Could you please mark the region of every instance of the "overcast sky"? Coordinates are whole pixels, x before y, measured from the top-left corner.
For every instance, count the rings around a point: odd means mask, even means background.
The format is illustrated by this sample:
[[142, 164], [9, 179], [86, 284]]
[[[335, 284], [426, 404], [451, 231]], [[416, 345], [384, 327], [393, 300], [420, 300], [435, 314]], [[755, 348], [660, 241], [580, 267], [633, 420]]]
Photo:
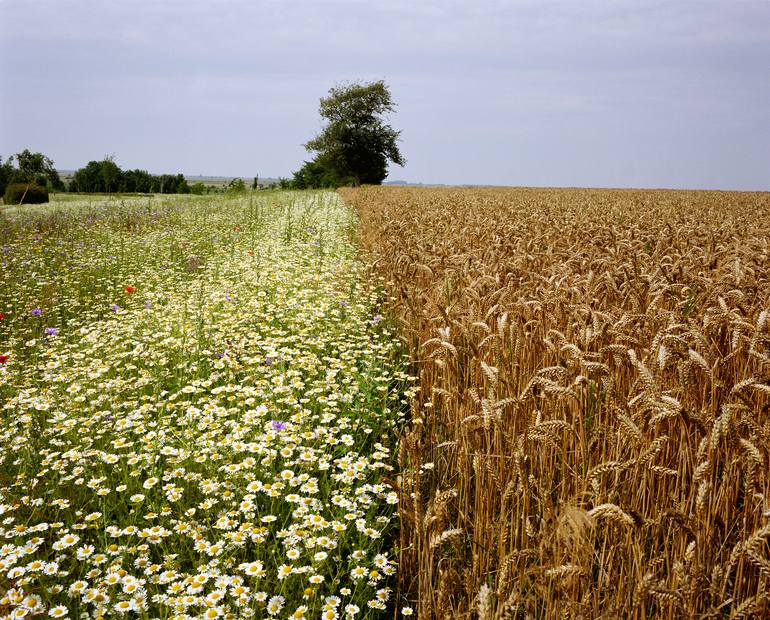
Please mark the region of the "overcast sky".
[[0, 0], [0, 156], [28, 148], [48, 154], [59, 168], [71, 169], [113, 153], [120, 167], [197, 175], [288, 176], [309, 157], [301, 145], [319, 131], [318, 103], [332, 85], [348, 81], [385, 79], [399, 108], [389, 121], [402, 132], [401, 148], [408, 161], [404, 168], [392, 167], [389, 178], [419, 182], [554, 186], [692, 187], [770, 190], [770, 0], [503, 1], [307, 0]]

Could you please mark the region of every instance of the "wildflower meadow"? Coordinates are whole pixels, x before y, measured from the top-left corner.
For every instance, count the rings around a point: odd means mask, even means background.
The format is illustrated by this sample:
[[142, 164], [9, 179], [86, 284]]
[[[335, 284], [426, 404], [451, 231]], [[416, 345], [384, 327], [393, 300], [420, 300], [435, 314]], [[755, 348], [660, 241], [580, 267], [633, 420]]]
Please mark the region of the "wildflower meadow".
[[396, 604], [394, 534], [398, 498], [392, 484], [396, 432], [413, 391], [396, 337], [377, 311], [381, 291], [355, 256], [355, 215], [332, 193], [262, 193], [241, 198], [181, 197], [89, 200], [0, 210], [0, 618], [76, 618], [357, 618], [382, 616]]

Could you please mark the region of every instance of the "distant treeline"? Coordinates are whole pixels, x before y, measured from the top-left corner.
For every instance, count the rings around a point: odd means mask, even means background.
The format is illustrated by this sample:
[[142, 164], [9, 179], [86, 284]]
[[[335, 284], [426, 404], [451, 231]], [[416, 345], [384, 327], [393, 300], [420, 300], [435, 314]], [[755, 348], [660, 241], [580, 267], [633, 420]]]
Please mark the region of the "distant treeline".
[[[232, 179], [224, 188], [197, 182], [190, 186], [182, 173], [155, 175], [141, 169], [122, 170], [112, 157], [106, 157], [99, 161], [91, 161], [77, 171], [69, 178], [62, 179], [50, 158], [41, 153], [34, 153], [26, 149], [21, 152], [11, 156], [5, 162], [0, 156], [0, 197], [4, 196], [9, 186], [23, 185], [22, 192], [37, 190], [45, 192], [120, 193], [202, 194], [216, 192], [238, 193], [247, 191], [247, 184], [240, 178]], [[264, 188], [256, 176], [251, 184], [252, 189]]]
[[170, 175], [172, 174], [154, 175], [142, 169], [123, 170], [110, 158], [106, 158], [100, 161], [90, 161], [86, 166], [75, 171], [68, 185], [68, 191], [73, 192], [102, 193], [163, 193], [167, 194], [184, 193], [191, 193], [192, 189], [187, 182], [182, 174]]

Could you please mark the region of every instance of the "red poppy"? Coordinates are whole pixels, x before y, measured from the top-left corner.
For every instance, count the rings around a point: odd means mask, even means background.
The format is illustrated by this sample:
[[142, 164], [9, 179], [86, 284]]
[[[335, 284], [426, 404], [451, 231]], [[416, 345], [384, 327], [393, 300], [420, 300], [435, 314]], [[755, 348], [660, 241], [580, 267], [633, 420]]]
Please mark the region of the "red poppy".
[[2, 320], [6, 318], [6, 314], [2, 312], [0, 312], [0, 320]]
[[124, 292], [131, 294], [135, 292], [136, 290], [136, 288], [132, 286], [126, 286], [124, 290], [126, 291]]
[[0, 364], [5, 364], [8, 360], [10, 356], [6, 355], [0, 355]]

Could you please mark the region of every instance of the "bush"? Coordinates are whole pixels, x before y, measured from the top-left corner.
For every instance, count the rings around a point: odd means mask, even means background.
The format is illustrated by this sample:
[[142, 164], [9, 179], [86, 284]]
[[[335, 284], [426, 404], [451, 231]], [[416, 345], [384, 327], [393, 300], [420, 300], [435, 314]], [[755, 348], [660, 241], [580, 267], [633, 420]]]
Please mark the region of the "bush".
[[16, 183], [8, 185], [4, 197], [4, 202], [6, 205], [19, 204], [36, 204], [45, 203], [49, 201], [48, 189], [34, 183]]
[[244, 182], [241, 178], [234, 178], [228, 183], [226, 192], [232, 194], [236, 194], [245, 193], [247, 190], [246, 186]]

